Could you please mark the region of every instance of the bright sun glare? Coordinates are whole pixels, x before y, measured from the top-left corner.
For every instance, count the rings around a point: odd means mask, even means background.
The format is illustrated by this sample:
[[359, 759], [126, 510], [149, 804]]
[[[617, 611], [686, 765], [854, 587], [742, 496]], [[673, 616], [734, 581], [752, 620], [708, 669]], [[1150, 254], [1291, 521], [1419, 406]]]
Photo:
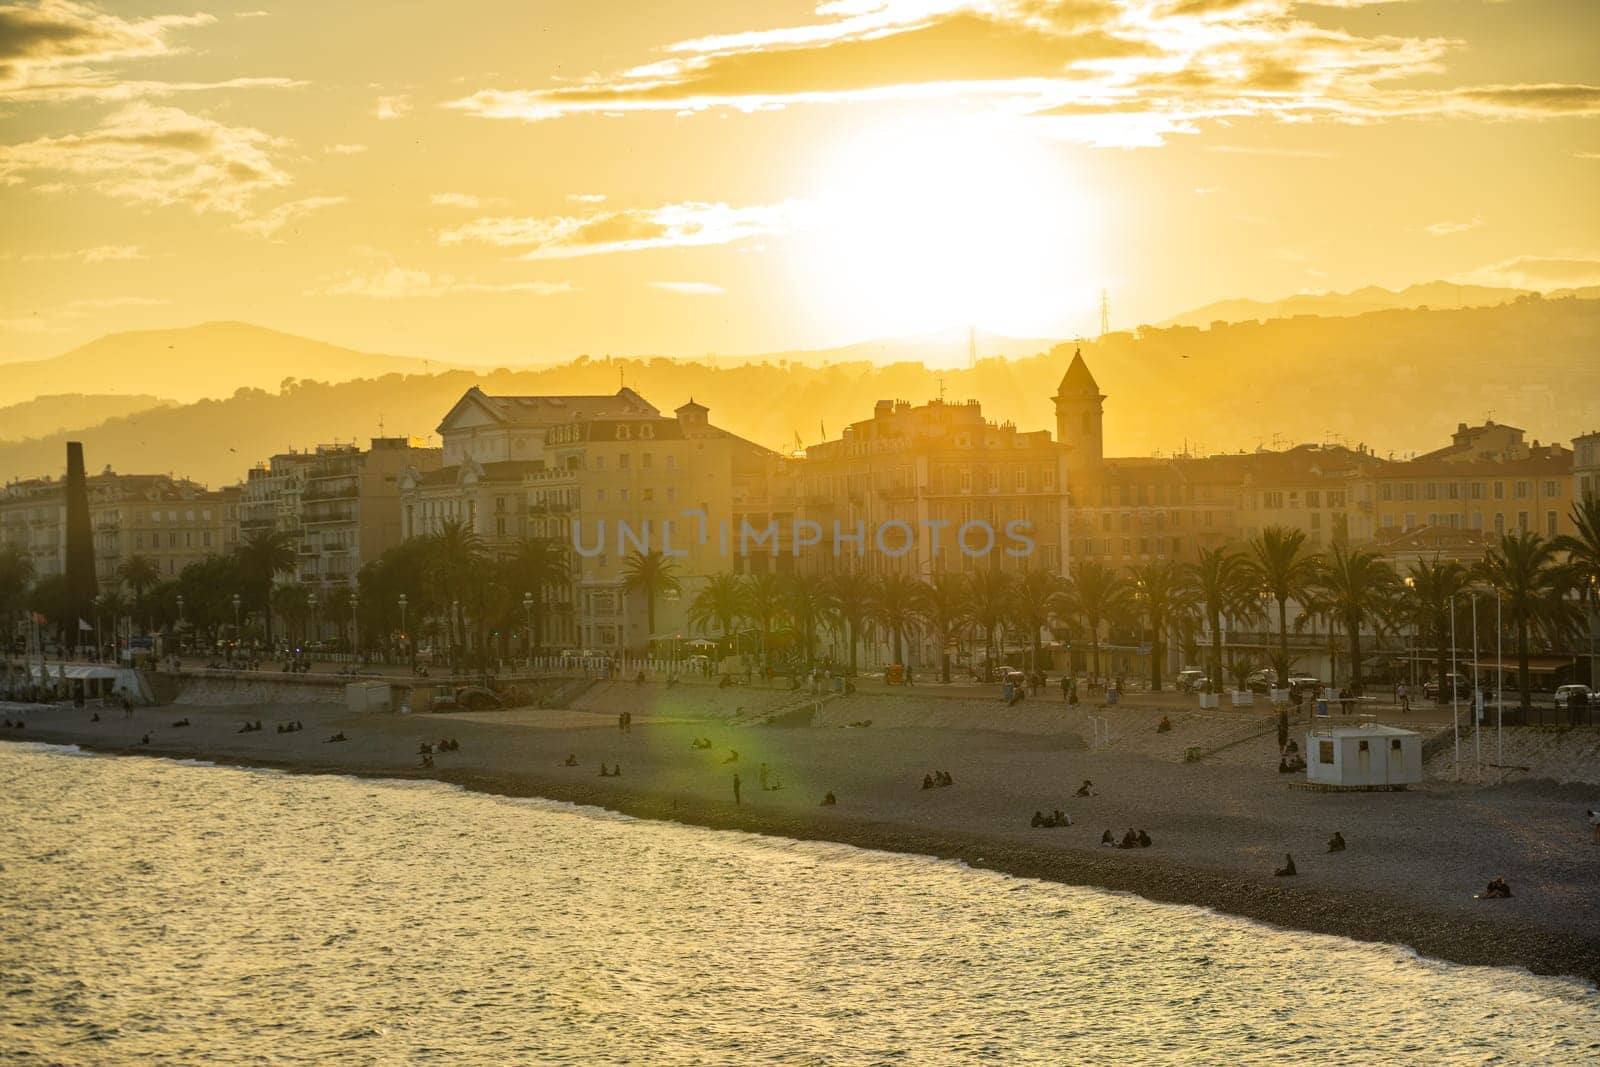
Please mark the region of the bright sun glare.
[[1072, 165], [1059, 146], [991, 116], [984, 119], [908, 122], [873, 127], [839, 143], [818, 168], [810, 225], [799, 242], [802, 277], [841, 335], [861, 337], [918, 333], [970, 325], [1015, 336], [1042, 336], [1064, 332], [1075, 313], [1092, 300], [1091, 286], [1079, 264], [1094, 261], [1095, 213], [1073, 180]]

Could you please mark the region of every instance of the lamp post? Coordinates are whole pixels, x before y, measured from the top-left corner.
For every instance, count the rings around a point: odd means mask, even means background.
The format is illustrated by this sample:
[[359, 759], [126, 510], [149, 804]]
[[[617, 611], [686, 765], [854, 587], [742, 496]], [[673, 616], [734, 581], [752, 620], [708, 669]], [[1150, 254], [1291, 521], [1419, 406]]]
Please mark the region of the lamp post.
[[318, 600], [318, 594], [314, 589], [308, 596], [308, 601], [311, 619], [309, 629], [309, 635], [315, 637], [320, 636], [318, 630], [317, 624], [318, 620], [317, 614]]
[[1452, 717], [1453, 721], [1455, 770], [1456, 780], [1460, 780], [1460, 745], [1458, 711], [1457, 662], [1455, 602], [1455, 593], [1450, 595], [1451, 637], [1451, 675], [1449, 679], [1451, 690]]
[[[1417, 646], [1419, 634], [1418, 630], [1419, 626], [1415, 613], [1412, 619], [1413, 624], [1408, 657], [1410, 688], [1415, 689], [1417, 684], [1416, 671]], [[1408, 592], [1414, 596], [1416, 584], [1414, 576], [1408, 576], [1403, 580]]]
[[179, 644], [181, 649], [182, 644], [181, 639], [181, 632], [185, 628], [186, 624], [184, 605], [184, 598], [182, 594], [176, 595], [176, 601], [179, 617], [177, 630], [178, 629], [180, 636]]
[[401, 640], [404, 646], [404, 650], [409, 658], [410, 646], [406, 625], [407, 597], [404, 592], [398, 595], [398, 605], [401, 615]]
[[359, 664], [361, 655], [359, 637], [359, 590], [352, 590], [350, 597], [350, 603], [352, 619], [352, 647], [353, 663]]
[[532, 671], [532, 642], [533, 620], [532, 616], [534, 604], [534, 598], [532, 592], [525, 592], [522, 599], [522, 603], [527, 619], [527, 625], [525, 635], [525, 650], [529, 670]]
[[235, 641], [237, 647], [241, 642], [241, 596], [237, 593], [232, 596], [232, 603], [235, 615]]
[[1472, 679], [1472, 695], [1474, 719], [1473, 730], [1476, 764], [1481, 779], [1481, 747], [1482, 697], [1479, 685], [1478, 662], [1478, 636], [1476, 606], [1476, 592], [1471, 593], [1473, 642]]
[[451, 659], [451, 669], [453, 674], [459, 671], [459, 662], [465, 643], [465, 635], [460, 613], [460, 604], [458, 599], [453, 599], [451, 603], [451, 631], [454, 637]]

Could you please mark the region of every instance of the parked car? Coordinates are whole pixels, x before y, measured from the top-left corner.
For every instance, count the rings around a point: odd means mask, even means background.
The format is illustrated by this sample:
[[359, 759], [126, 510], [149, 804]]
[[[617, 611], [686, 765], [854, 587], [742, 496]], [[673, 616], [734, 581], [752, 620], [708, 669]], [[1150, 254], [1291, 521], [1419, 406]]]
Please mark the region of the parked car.
[[1206, 676], [1203, 670], [1195, 668], [1185, 668], [1178, 673], [1175, 683], [1178, 689], [1183, 692], [1195, 692], [1201, 689], [1206, 680]]
[[1261, 668], [1251, 673], [1246, 680], [1246, 687], [1253, 693], [1265, 694], [1275, 687], [1277, 676], [1274, 668]]
[[1291, 675], [1288, 680], [1290, 686], [1302, 689], [1310, 689], [1317, 690], [1323, 687], [1322, 681], [1317, 677], [1303, 675], [1299, 676]]
[[1555, 708], [1561, 709], [1580, 708], [1595, 705], [1597, 694], [1584, 684], [1566, 684], [1557, 688], [1554, 695]]
[[1448, 674], [1442, 679], [1430, 679], [1425, 682], [1423, 688], [1424, 697], [1429, 700], [1440, 700], [1441, 689], [1445, 692], [1444, 700], [1450, 699], [1450, 690], [1452, 683], [1456, 699], [1465, 700], [1470, 698], [1472, 688], [1470, 680], [1460, 673]]

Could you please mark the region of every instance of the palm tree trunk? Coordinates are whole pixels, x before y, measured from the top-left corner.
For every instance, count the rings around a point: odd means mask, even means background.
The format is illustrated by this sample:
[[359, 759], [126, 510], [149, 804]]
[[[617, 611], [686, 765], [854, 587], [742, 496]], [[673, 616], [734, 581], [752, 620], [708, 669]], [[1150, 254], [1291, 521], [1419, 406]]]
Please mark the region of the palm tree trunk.
[[1211, 640], [1212, 662], [1209, 674], [1214, 692], [1221, 692], [1222, 678], [1222, 650], [1220, 624], [1220, 615], [1216, 613], [1211, 613], [1209, 620], [1211, 627]]
[[851, 677], [855, 677], [858, 669], [857, 646], [858, 642], [857, 629], [854, 620], [846, 620], [847, 638], [849, 645], [849, 671]]
[[[1436, 665], [1439, 688], [1436, 703], [1441, 705], [1447, 702], [1448, 698], [1445, 689], [1448, 659], [1444, 627], [1436, 625], [1437, 632]], [[1450, 683], [1453, 687], [1454, 682], [1451, 678]]]
[[1529, 627], [1524, 619], [1518, 623], [1518, 681], [1520, 692], [1520, 703], [1522, 714], [1522, 721], [1526, 723], [1531, 704], [1529, 670]]
[[1152, 621], [1152, 646], [1151, 650], [1152, 692], [1160, 692], [1162, 687], [1162, 670], [1161, 666], [1164, 647], [1163, 632], [1163, 620], [1156, 616]]
[[1358, 619], [1347, 620], [1350, 657], [1350, 686], [1352, 693], [1360, 694], [1360, 671], [1361, 657], [1360, 628]]
[[1280, 636], [1280, 662], [1278, 666], [1277, 688], [1286, 689], [1288, 684], [1287, 680], [1290, 672], [1290, 666], [1287, 636], [1287, 597], [1278, 599]]

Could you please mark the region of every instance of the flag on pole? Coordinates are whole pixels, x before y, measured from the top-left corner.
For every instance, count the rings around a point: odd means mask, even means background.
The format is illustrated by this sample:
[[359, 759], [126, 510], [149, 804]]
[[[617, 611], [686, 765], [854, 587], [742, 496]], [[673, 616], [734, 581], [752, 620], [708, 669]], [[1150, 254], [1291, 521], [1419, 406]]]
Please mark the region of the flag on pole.
[[92, 632], [94, 628], [89, 622], [80, 617], [79, 627], [78, 628], [80, 632]]
[[44, 615], [38, 612], [32, 612], [32, 622], [39, 624], [45, 624], [49, 621]]

